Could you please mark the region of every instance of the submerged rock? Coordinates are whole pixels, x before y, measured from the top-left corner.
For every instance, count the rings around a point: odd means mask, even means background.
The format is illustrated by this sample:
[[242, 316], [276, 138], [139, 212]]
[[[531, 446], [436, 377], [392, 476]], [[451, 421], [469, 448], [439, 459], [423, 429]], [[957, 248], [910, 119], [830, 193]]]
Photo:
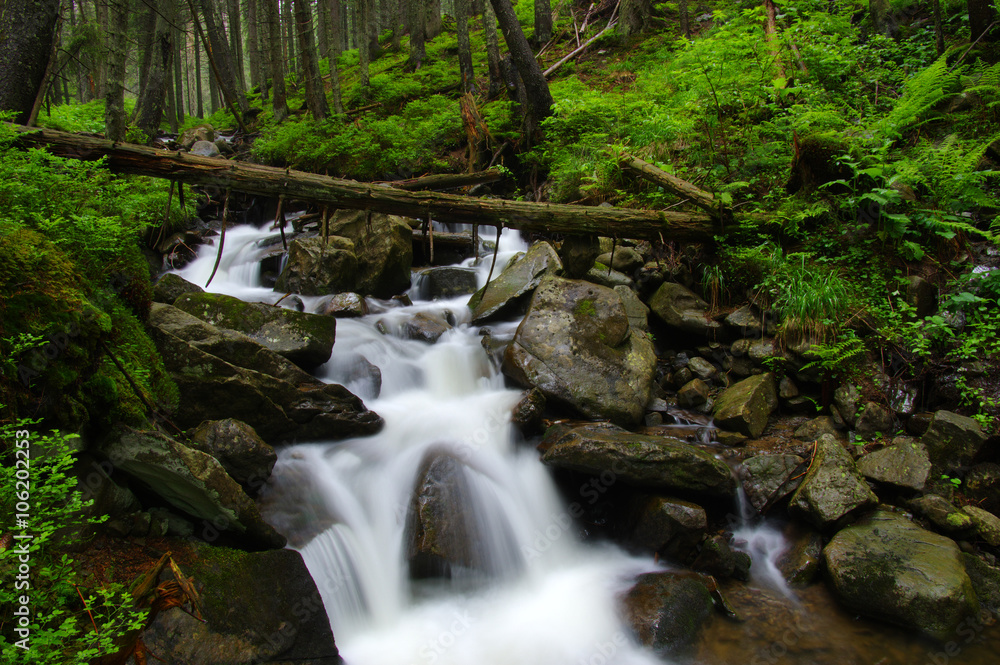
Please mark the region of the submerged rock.
[[978, 611], [978, 603], [958, 547], [952, 540], [920, 528], [899, 514], [878, 510], [856, 524], [838, 532], [824, 550], [826, 568], [835, 593], [842, 602], [859, 613], [920, 631], [941, 640], [952, 638], [960, 623]]
[[282, 308], [264, 303], [248, 303], [228, 295], [209, 293], [187, 293], [177, 298], [173, 305], [179, 309], [193, 315], [214, 326], [238, 331], [303, 368], [310, 370], [328, 361], [331, 356], [336, 334], [336, 319]]
[[824, 435], [817, 441], [817, 449], [811, 467], [789, 502], [789, 512], [822, 529], [836, 522], [850, 512], [877, 504], [877, 498], [862, 478], [850, 456], [838, 442], [828, 435]]
[[626, 623], [639, 643], [649, 648], [661, 658], [672, 658], [689, 655], [699, 636], [701, 629], [713, 612], [713, 599], [710, 591], [698, 575], [663, 572], [641, 574], [621, 600], [622, 611]]
[[642, 334], [633, 334], [619, 297], [613, 290], [587, 282], [548, 277], [536, 289], [528, 311], [504, 357], [504, 372], [519, 384], [540, 389], [548, 400], [567, 405], [585, 417], [607, 419], [630, 426], [641, 422], [651, 390], [656, 361], [652, 342]]
[[782, 553], [776, 562], [776, 566], [790, 587], [802, 587], [807, 586], [813, 582], [820, 570], [822, 561], [823, 539], [821, 535], [815, 532], [793, 527], [786, 530], [785, 537], [790, 543], [789, 547]]
[[539, 242], [531, 246], [527, 253], [515, 259], [492, 281], [474, 294], [468, 304], [472, 312], [472, 322], [477, 325], [503, 316], [515, 309], [538, 285], [544, 277], [562, 269], [560, 259], [551, 245], [545, 242]]
[[705, 450], [671, 437], [650, 436], [631, 433], [623, 429], [608, 424], [590, 424], [558, 432], [542, 441], [541, 448], [545, 450], [542, 459], [544, 464], [599, 476], [610, 472], [614, 478], [632, 486], [654, 488], [670, 491], [685, 491], [717, 496], [734, 496], [735, 482], [727, 465]]
[[766, 428], [769, 415], [777, 406], [777, 396], [773, 374], [768, 373], [760, 375], [752, 376], [733, 385], [721, 393], [717, 399], [714, 410], [716, 424], [721, 428], [741, 433], [752, 438], [758, 438]]
[[364, 316], [368, 314], [369, 310], [367, 302], [360, 294], [352, 292], [345, 292], [336, 294], [321, 302], [316, 309], [316, 314], [327, 316], [332, 316], [338, 318], [356, 318]]
[[453, 327], [443, 318], [427, 312], [421, 312], [416, 314], [405, 323], [404, 328], [404, 332], [407, 338], [430, 343], [435, 343], [445, 333]]

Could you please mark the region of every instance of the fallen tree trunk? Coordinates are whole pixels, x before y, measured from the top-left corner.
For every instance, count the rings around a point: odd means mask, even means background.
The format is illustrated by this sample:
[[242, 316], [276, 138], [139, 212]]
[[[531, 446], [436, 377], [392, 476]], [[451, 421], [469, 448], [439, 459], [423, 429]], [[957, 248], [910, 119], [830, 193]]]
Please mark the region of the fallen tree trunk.
[[498, 181], [504, 177], [503, 173], [497, 167], [486, 170], [472, 173], [432, 175], [403, 180], [381, 182], [376, 184], [384, 184], [399, 189], [410, 191], [449, 189]]
[[704, 214], [598, 207], [590, 207], [475, 198], [431, 192], [415, 192], [251, 163], [201, 157], [178, 151], [168, 151], [45, 129], [39, 130], [14, 126], [21, 133], [18, 143], [26, 147], [43, 147], [56, 155], [92, 161], [104, 158], [109, 169], [115, 172], [159, 177], [193, 185], [211, 186], [272, 197], [294, 198], [343, 208], [368, 210], [422, 219], [429, 214], [438, 221], [506, 227], [530, 232], [690, 241], [708, 240], [726, 230], [720, 222]]
[[721, 212], [719, 204], [713, 195], [647, 162], [629, 155], [623, 155], [620, 160], [620, 165], [645, 179], [658, 185], [680, 197], [687, 198], [714, 217], [719, 217]]

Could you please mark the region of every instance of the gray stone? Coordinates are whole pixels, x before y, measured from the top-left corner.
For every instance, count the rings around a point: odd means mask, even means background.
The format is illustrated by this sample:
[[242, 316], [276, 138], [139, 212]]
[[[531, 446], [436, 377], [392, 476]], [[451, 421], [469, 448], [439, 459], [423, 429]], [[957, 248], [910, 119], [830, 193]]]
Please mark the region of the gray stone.
[[849, 427], [853, 428], [856, 422], [859, 403], [861, 398], [861, 394], [853, 384], [844, 384], [835, 390], [834, 395], [834, 405], [844, 421]]
[[622, 286], [632, 289], [633, 281], [628, 276], [618, 271], [612, 269], [602, 268], [595, 266], [586, 273], [583, 278], [588, 281], [605, 286], [612, 289]]
[[935, 494], [929, 494], [912, 500], [909, 505], [914, 511], [927, 519], [941, 532], [959, 537], [967, 535], [973, 532], [975, 525], [972, 518], [968, 514], [964, 513], [946, 499]]
[[405, 333], [408, 338], [425, 342], [434, 343], [445, 333], [453, 327], [444, 319], [431, 313], [425, 312], [419, 312], [407, 321], [404, 326]]
[[202, 423], [189, 434], [192, 441], [192, 446], [214, 457], [225, 469], [228, 474], [241, 485], [250, 496], [255, 496], [266, 483], [277, 460], [277, 456], [273, 448], [262, 440], [252, 427], [240, 421], [230, 418], [225, 420], [207, 421]]
[[525, 436], [533, 436], [541, 431], [543, 422], [543, 416], [546, 405], [546, 398], [540, 390], [533, 388], [525, 393], [513, 409], [511, 420]]
[[979, 537], [992, 547], [1000, 547], [1000, 518], [993, 514], [976, 506], [970, 505], [965, 505], [961, 510], [972, 519], [975, 530]]
[[780, 380], [778, 386], [778, 396], [783, 400], [790, 400], [798, 397], [800, 393], [798, 388], [794, 381], [789, 376], [783, 376]]
[[840, 438], [840, 434], [837, 429], [832, 417], [828, 416], [819, 416], [804, 423], [795, 429], [793, 436], [797, 439], [804, 441], [811, 442], [815, 441], [820, 438], [823, 434], [828, 434], [836, 438]]
[[199, 140], [199, 141], [194, 142], [190, 149], [190, 154], [203, 157], [214, 158], [221, 158], [221, 153], [216, 145], [212, 142]]
[[565, 276], [572, 279], [581, 279], [594, 266], [595, 260], [600, 252], [599, 240], [597, 236], [589, 235], [572, 235], [566, 237], [561, 243], [558, 254], [563, 267]]
[[695, 356], [689, 360], [688, 367], [695, 376], [705, 381], [710, 381], [716, 377], [718, 373], [717, 368], [710, 362], [699, 356]]
[[866, 478], [905, 489], [920, 490], [925, 486], [931, 466], [926, 449], [923, 445], [908, 437], [896, 437], [891, 445], [867, 454], [858, 460], [857, 465], [858, 469]]
[[209, 142], [215, 142], [216, 134], [212, 125], [208, 123], [203, 123], [184, 130], [178, 137], [177, 142], [186, 150], [190, 150], [195, 143], [200, 141]]
[[338, 318], [356, 318], [364, 316], [368, 314], [369, 310], [367, 302], [360, 294], [351, 292], [345, 292], [331, 296], [323, 301], [317, 306], [316, 313], [321, 315], [332, 316]]
[[967, 497], [981, 507], [995, 514], [1000, 514], [1000, 465], [989, 462], [975, 465], [967, 473], [964, 480], [963, 491]]
[[789, 512], [822, 529], [833, 524], [851, 512], [875, 505], [878, 499], [862, 478], [851, 458], [841, 445], [828, 434], [819, 438], [815, 455], [811, 467], [790, 500]]
[[428, 300], [445, 299], [476, 293], [477, 288], [477, 273], [475, 269], [449, 266], [429, 268], [421, 272], [418, 283], [418, 288], [423, 298]]
[[965, 567], [982, 608], [994, 614], [1000, 614], [1000, 568], [989, 564], [976, 555], [963, 552], [962, 556]]
[[633, 334], [620, 299], [614, 291], [588, 282], [548, 277], [536, 288], [528, 311], [504, 355], [503, 371], [521, 386], [539, 388], [549, 400], [564, 404], [586, 417], [608, 419], [620, 424], [631, 425], [641, 423], [650, 394], [656, 362], [652, 342], [643, 334]]
[[226, 472], [216, 459], [205, 453], [188, 447], [158, 432], [137, 430], [121, 425], [99, 445], [99, 451], [120, 471], [144, 483], [156, 494], [176, 508], [202, 521], [195, 533], [200, 537], [210, 540], [223, 531], [232, 534], [245, 547], [252, 549], [279, 548], [285, 546], [285, 539], [264, 522], [254, 502]]
[[889, 435], [893, 432], [895, 419], [893, 411], [882, 405], [869, 401], [865, 405], [863, 410], [857, 418], [855, 425], [856, 434], [863, 439], [870, 440], [879, 435]]
[[633, 289], [626, 286], [620, 285], [614, 287], [614, 291], [619, 295], [633, 331], [642, 332], [648, 332], [648, 319], [649, 309], [641, 300]]
[[701, 506], [680, 499], [658, 496], [644, 496], [636, 497], [633, 508], [633, 516], [634, 522], [629, 540], [631, 544], [658, 554], [674, 562], [685, 563], [694, 552], [696, 547], [704, 537], [707, 529], [707, 514]]
[[666, 281], [657, 290], [650, 300], [649, 305], [652, 312], [658, 319], [670, 327], [686, 333], [710, 337], [716, 336], [721, 330], [720, 324], [708, 317], [709, 307], [707, 303], [681, 284]]
[[927, 430], [921, 437], [921, 442], [926, 446], [931, 462], [947, 470], [955, 467], [968, 465], [981, 449], [987, 438], [980, 425], [973, 419], [950, 412], [941, 410], [934, 413]]
[[294, 238], [289, 244], [288, 257], [285, 267], [277, 279], [275, 289], [281, 292], [291, 292], [314, 296], [320, 296], [354, 290], [357, 288], [358, 260], [353, 242], [346, 238], [331, 235], [325, 243], [319, 235]]
[[862, 614], [921, 631], [940, 640], [952, 638], [961, 622], [978, 611], [978, 603], [958, 547], [952, 540], [920, 528], [901, 515], [885, 511], [878, 511], [836, 534], [823, 552], [829, 579], [838, 598], [850, 608]]
[[645, 262], [641, 253], [634, 248], [620, 245], [615, 247], [614, 252], [607, 252], [597, 256], [597, 262], [606, 266], [610, 266], [615, 270], [628, 274], [632, 274], [636, 270], [643, 266]]
[[765, 454], [755, 456], [745, 460], [741, 466], [739, 474], [748, 500], [759, 513], [769, 504], [773, 504], [795, 491], [801, 482], [801, 478], [791, 480], [792, 475], [805, 460], [797, 455]]
[[932, 284], [919, 276], [911, 275], [906, 278], [905, 299], [908, 305], [915, 308], [915, 315], [919, 320], [934, 313], [937, 309], [937, 288]]
[[717, 399], [714, 412], [716, 423], [721, 428], [739, 432], [753, 438], [759, 437], [766, 427], [769, 415], [777, 407], [777, 399], [773, 374], [767, 373], [750, 377], [730, 386]]
[[542, 442], [542, 462], [553, 467], [569, 469], [598, 476], [610, 470], [616, 479], [628, 485], [678, 492], [685, 491], [717, 496], [732, 496], [735, 492], [735, 484], [728, 466], [706, 450], [671, 437], [634, 434], [612, 425], [602, 424], [590, 424], [551, 432]]
[[678, 404], [683, 407], [689, 408], [704, 404], [709, 399], [710, 389], [708, 385], [700, 379], [696, 378], [688, 382], [678, 390]]
[[160, 303], [173, 304], [176, 299], [180, 296], [187, 293], [200, 293], [204, 290], [199, 286], [187, 281], [175, 273], [166, 273], [158, 279], [153, 288], [153, 300]]
[[354, 290], [363, 295], [369, 295], [378, 298], [389, 298], [408, 289], [411, 283], [411, 269], [413, 261], [412, 230], [406, 219], [402, 217], [358, 210], [341, 210], [329, 220], [329, 231], [331, 235], [347, 238], [352, 241], [357, 262], [357, 270], [354, 287], [334, 291]]
[[791, 587], [805, 587], [813, 582], [820, 571], [822, 562], [823, 540], [821, 535], [813, 531], [796, 528], [787, 529], [785, 536], [790, 545], [776, 561], [776, 566]]
[[754, 312], [750, 306], [743, 306], [732, 312], [726, 316], [725, 321], [726, 325], [733, 329], [735, 333], [742, 337], [749, 338], [760, 338], [763, 334], [763, 321], [762, 317]]
[[662, 658], [673, 659], [690, 655], [699, 637], [702, 628], [713, 612], [712, 594], [698, 575], [664, 572], [642, 574], [636, 580], [636, 584], [622, 597], [621, 604], [625, 623], [630, 627], [636, 640]]
[[562, 265], [557, 254], [550, 244], [542, 241], [531, 246], [526, 254], [514, 259], [498, 276], [471, 297], [468, 305], [472, 311], [472, 322], [477, 325], [495, 318], [501, 318], [515, 309], [519, 303], [523, 302], [538, 285], [544, 277], [562, 269]]

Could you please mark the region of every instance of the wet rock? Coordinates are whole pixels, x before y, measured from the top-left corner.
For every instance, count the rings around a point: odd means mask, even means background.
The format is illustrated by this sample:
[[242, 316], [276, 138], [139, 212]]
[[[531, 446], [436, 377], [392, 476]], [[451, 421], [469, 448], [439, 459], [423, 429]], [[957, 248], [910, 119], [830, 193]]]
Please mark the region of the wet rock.
[[431, 268], [421, 272], [419, 284], [421, 295], [424, 299], [433, 300], [444, 298], [453, 298], [457, 296], [476, 293], [477, 287], [477, 273], [474, 269], [449, 266]]
[[[289, 549], [250, 553], [221, 548], [195, 545], [182, 564], [184, 574], [193, 578], [200, 597], [204, 623], [177, 608], [161, 612], [142, 635], [143, 643], [152, 654], [169, 654], [169, 661], [175, 665], [230, 665], [254, 663], [296, 663], [302, 665], [341, 665], [340, 659], [321, 596], [299, 553]], [[174, 552], [190, 546], [179, 544], [172, 548]]]
[[353, 287], [335, 291], [354, 290], [363, 295], [369, 295], [379, 298], [389, 298], [406, 290], [411, 285], [411, 270], [413, 259], [412, 230], [404, 217], [356, 210], [341, 210], [329, 220], [329, 234], [352, 240], [357, 261], [356, 281]]
[[938, 639], [948, 639], [964, 619], [977, 613], [978, 605], [970, 579], [965, 570], [959, 549], [953, 540], [922, 529], [900, 515], [885, 511], [878, 511], [836, 534], [824, 550], [826, 569], [835, 593], [844, 604], [862, 614], [921, 631]]
[[698, 576], [665, 572], [641, 574], [635, 584], [622, 598], [621, 603], [625, 622], [631, 629], [638, 642], [647, 647], [662, 658], [672, 659], [690, 654], [699, 637], [702, 627], [712, 614], [713, 604], [711, 593]]
[[926, 446], [931, 462], [947, 470], [955, 467], [968, 465], [981, 449], [987, 438], [979, 424], [973, 419], [950, 412], [941, 410], [934, 413], [927, 430], [921, 437], [921, 442]]
[[620, 287], [632, 288], [634, 282], [626, 275], [618, 271], [604, 267], [595, 266], [584, 275], [583, 279], [612, 289]]
[[211, 540], [220, 532], [227, 532], [247, 549], [270, 549], [283, 547], [286, 540], [262, 519], [255, 503], [229, 475], [217, 460], [204, 452], [190, 448], [159, 432], [135, 430], [121, 424], [99, 446], [99, 452], [111, 462], [116, 469], [145, 484], [153, 492], [171, 505], [201, 521], [196, 535]]
[[739, 432], [753, 438], [759, 437], [766, 427], [769, 415], [777, 407], [777, 399], [773, 374], [767, 373], [745, 379], [731, 386], [718, 396], [714, 411], [716, 423], [721, 428]]
[[840, 433], [837, 428], [832, 417], [828, 416], [819, 416], [804, 423], [795, 429], [793, 436], [797, 439], [804, 441], [811, 442], [815, 441], [820, 438], [823, 434], [828, 434], [836, 438], [840, 438]]
[[893, 432], [895, 419], [893, 411], [882, 405], [868, 401], [855, 422], [855, 430], [857, 435], [862, 438], [868, 440], [872, 439], [879, 435], [886, 435]]
[[446, 321], [433, 314], [425, 312], [421, 312], [416, 314], [405, 323], [404, 328], [405, 335], [410, 339], [434, 343], [446, 332], [453, 327]]
[[963, 553], [962, 558], [982, 609], [996, 614], [1000, 612], [1000, 568], [989, 564], [973, 554]]
[[332, 316], [338, 318], [356, 318], [364, 316], [368, 314], [369, 310], [367, 302], [360, 294], [351, 292], [347, 292], [334, 295], [323, 301], [317, 306], [316, 314], [327, 316]]
[[896, 437], [891, 445], [863, 456], [857, 463], [858, 469], [866, 478], [905, 489], [920, 490], [925, 486], [931, 466], [926, 449], [923, 445], [908, 437]]
[[792, 588], [800, 588], [810, 585], [816, 578], [820, 571], [822, 561], [823, 539], [821, 535], [816, 532], [802, 529], [793, 525], [791, 529], [786, 530], [785, 537], [790, 543], [789, 548], [776, 560], [776, 565], [786, 581]]
[[969, 470], [964, 479], [963, 490], [967, 497], [981, 507], [995, 514], [1000, 514], [1000, 464], [990, 463], [983, 463], [974, 466]]
[[840, 416], [847, 425], [852, 428], [855, 426], [861, 394], [853, 384], [845, 384], [835, 390], [833, 404]]
[[769, 504], [774, 504], [797, 489], [802, 479], [792, 479], [805, 460], [797, 455], [764, 454], [752, 457], [744, 461], [740, 468], [739, 474], [748, 500], [759, 513]]
[[955, 536], [967, 535], [972, 532], [974, 525], [972, 518], [960, 510], [943, 497], [933, 494], [929, 494], [912, 500], [909, 505], [914, 511], [927, 519], [941, 532]]
[[207, 123], [203, 123], [184, 130], [178, 137], [177, 142], [186, 150], [190, 150], [195, 143], [200, 141], [205, 142], [215, 142], [216, 134], [212, 125]]
[[325, 244], [320, 236], [297, 237], [289, 243], [287, 263], [276, 281], [275, 289], [281, 292], [292, 292], [313, 296], [318, 296], [355, 290], [358, 285], [358, 258], [355, 252], [355, 245], [351, 240], [337, 236], [330, 236]]
[[159, 278], [153, 288], [153, 301], [169, 304], [173, 304], [178, 297], [187, 293], [200, 293], [204, 290], [199, 286], [187, 281], [175, 273], [166, 273]]
[[613, 252], [607, 252], [597, 256], [597, 262], [606, 266], [610, 266], [615, 270], [627, 274], [631, 274], [638, 269], [643, 266], [645, 262], [641, 253], [634, 248], [625, 246], [618, 245]]
[[521, 399], [515, 406], [512, 413], [512, 421], [526, 437], [540, 432], [543, 422], [543, 416], [546, 405], [546, 398], [540, 390], [533, 388], [525, 393]]
[[221, 153], [217, 146], [212, 142], [201, 140], [194, 142], [190, 149], [190, 154], [203, 157], [214, 158], [221, 158]]
[[586, 417], [604, 419], [626, 425], [640, 424], [650, 395], [656, 363], [653, 345], [643, 334], [633, 334], [620, 299], [612, 290], [588, 282], [547, 277], [536, 288], [527, 314], [519, 326], [513, 341], [504, 354], [504, 372], [521, 386], [539, 388], [548, 399], [568, 406]]
[[477, 325], [495, 318], [501, 318], [518, 307], [539, 284], [545, 276], [562, 269], [562, 265], [557, 254], [550, 244], [542, 241], [531, 246], [527, 253], [513, 260], [496, 278], [473, 295], [468, 304], [472, 312], [472, 322]]
[[932, 413], [923, 412], [921, 413], [916, 413], [906, 419], [906, 431], [913, 436], [921, 436], [926, 432], [933, 417]]
[[631, 287], [621, 286], [614, 286], [614, 291], [619, 295], [629, 321], [630, 326], [634, 332], [648, 332], [648, 320], [649, 308], [641, 301], [636, 293]]
[[255, 496], [267, 481], [277, 460], [277, 456], [273, 448], [264, 442], [252, 427], [240, 421], [230, 418], [225, 420], [207, 421], [202, 423], [189, 434], [193, 447], [214, 457], [232, 478], [237, 481], [250, 496]]
[[725, 322], [735, 333], [741, 337], [750, 338], [760, 338], [763, 334], [763, 320], [761, 316], [754, 312], [750, 306], [743, 306], [729, 314], [725, 317]]
[[751, 341], [747, 350], [747, 355], [755, 364], [763, 366], [766, 359], [778, 357], [786, 357], [785, 353], [781, 347], [774, 338], [762, 338]]
[[633, 545], [658, 554], [674, 562], [685, 563], [694, 552], [697, 546], [704, 538], [707, 526], [707, 516], [705, 510], [699, 505], [679, 499], [659, 496], [640, 496], [635, 499], [632, 513], [634, 521], [629, 540]]
[[334, 318], [300, 312], [263, 303], [247, 303], [228, 295], [209, 293], [189, 293], [176, 298], [174, 306], [214, 326], [240, 332], [302, 368], [311, 370], [328, 361], [331, 355], [336, 335], [336, 322]]
[[545, 450], [541, 460], [546, 464], [598, 476], [610, 470], [616, 479], [632, 486], [654, 488], [670, 491], [686, 491], [715, 496], [732, 496], [735, 491], [735, 483], [726, 464], [707, 451], [671, 437], [653, 436], [634, 434], [612, 425], [600, 424], [589, 424], [563, 431], [557, 431], [542, 441], [541, 447]]
[[689, 360], [688, 367], [695, 376], [705, 381], [710, 381], [718, 375], [718, 371], [712, 363], [699, 356], [695, 356]]
[[908, 305], [915, 308], [915, 313], [916, 317], [921, 319], [934, 313], [937, 309], [937, 287], [919, 276], [913, 275], [906, 278], [905, 299]]
[[703, 404], [709, 399], [710, 389], [708, 385], [701, 379], [697, 378], [690, 381], [680, 388], [678, 392], [678, 404], [682, 407], [690, 408]]
[[595, 260], [600, 253], [599, 240], [597, 236], [589, 235], [580, 236], [572, 235], [565, 238], [561, 244], [558, 255], [563, 267], [565, 276], [572, 279], [581, 279], [594, 266]]
[[151, 335], [170, 375], [179, 388], [180, 402], [171, 420], [183, 429], [193, 427], [204, 421], [235, 418], [252, 426], [266, 441], [273, 442], [294, 439], [337, 439], [374, 433], [382, 427], [382, 420], [378, 415], [366, 409], [361, 401], [342, 386], [322, 383], [287, 360], [238, 332], [214, 327], [172, 306], [154, 302], [150, 316]]
[[1000, 518], [993, 514], [976, 506], [970, 505], [962, 506], [962, 512], [971, 518], [976, 535], [992, 547], [1000, 547]]
[[849, 513], [859, 509], [875, 505], [878, 499], [862, 478], [850, 456], [838, 442], [827, 434], [817, 440], [817, 449], [811, 467], [790, 500], [789, 512], [821, 529], [833, 524]]
[[789, 376], [783, 376], [778, 383], [778, 395], [780, 399], [786, 401], [791, 400], [799, 396], [800, 392], [794, 381]]
[[670, 327], [686, 333], [708, 337], [716, 337], [721, 331], [721, 325], [708, 316], [709, 307], [707, 303], [681, 284], [666, 281], [657, 290], [649, 301], [651, 311], [658, 319]]
[[80, 453], [72, 470], [78, 481], [78, 487], [85, 498], [94, 502], [82, 511], [87, 515], [94, 517], [105, 515], [115, 518], [133, 513], [141, 509], [141, 505], [130, 489], [126, 486], [123, 478], [119, 478], [120, 484], [115, 482], [109, 475], [115, 469], [108, 461], [96, 458], [88, 453]]
[[749, 581], [749, 567], [748, 556], [732, 549], [729, 537], [722, 535], [716, 535], [708, 538], [703, 542], [699, 554], [691, 565], [692, 569], [712, 576], [719, 579], [734, 577], [743, 581]]

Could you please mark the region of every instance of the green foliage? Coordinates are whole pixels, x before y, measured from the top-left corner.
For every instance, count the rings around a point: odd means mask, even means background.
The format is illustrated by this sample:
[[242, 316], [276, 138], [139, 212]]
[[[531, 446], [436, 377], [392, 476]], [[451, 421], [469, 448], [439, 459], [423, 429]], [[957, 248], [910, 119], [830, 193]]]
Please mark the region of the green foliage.
[[817, 371], [822, 378], [829, 379], [854, 375], [866, 351], [863, 340], [857, 337], [853, 330], [848, 330], [839, 341], [826, 344], [822, 343], [812, 344], [809, 348], [807, 356], [812, 359], [800, 371], [804, 373]]
[[[105, 103], [102, 99], [80, 104], [67, 104], [51, 106], [50, 112], [43, 106], [43, 112], [38, 115], [38, 126], [69, 132], [103, 133], [105, 128], [104, 114], [105, 110]], [[126, 118], [132, 115], [135, 104], [135, 99], [126, 97], [125, 104]]]
[[[132, 630], [142, 629], [147, 611], [136, 609], [128, 592], [122, 585], [87, 579], [69, 552], [92, 525], [104, 521], [107, 517], [88, 517], [86, 512], [93, 502], [82, 497], [72, 473], [74, 437], [54, 432], [45, 436], [30, 428], [35, 422], [23, 421], [0, 425], [0, 439], [7, 447], [0, 469], [0, 511], [4, 524], [13, 525], [15, 513], [27, 513], [27, 528], [22, 532], [31, 535], [30, 540], [15, 540], [15, 545], [0, 551], [0, 570], [8, 583], [0, 586], [0, 606], [5, 617], [12, 617], [22, 595], [30, 597], [30, 652], [17, 647], [12, 632], [5, 629], [0, 636], [0, 649], [5, 663], [22, 664], [84, 665], [98, 656], [116, 652], [114, 641]], [[22, 543], [27, 543], [27, 556], [30, 562], [29, 586], [18, 589], [14, 583], [15, 573], [23, 559]], [[31, 457], [16, 457], [25, 464], [15, 466], [15, 451], [27, 451]], [[17, 504], [26, 498], [29, 503], [28, 511], [17, 509]], [[17, 448], [15, 441], [29, 441], [30, 448]], [[26, 473], [28, 480], [19, 482], [18, 469]]]

